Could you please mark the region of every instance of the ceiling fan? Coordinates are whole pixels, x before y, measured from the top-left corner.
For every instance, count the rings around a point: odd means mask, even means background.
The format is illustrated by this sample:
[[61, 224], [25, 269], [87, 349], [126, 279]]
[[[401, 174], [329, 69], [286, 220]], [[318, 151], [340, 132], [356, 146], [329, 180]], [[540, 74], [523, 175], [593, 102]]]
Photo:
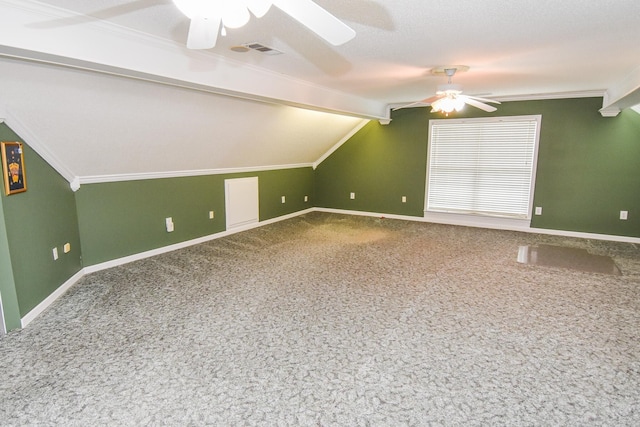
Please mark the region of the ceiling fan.
[[500, 101], [466, 95], [462, 95], [462, 89], [460, 85], [452, 84], [452, 78], [458, 70], [464, 71], [468, 70], [468, 66], [451, 66], [435, 68], [432, 72], [435, 74], [444, 74], [449, 78], [447, 84], [438, 86], [438, 90], [434, 96], [415, 102], [395, 108], [394, 111], [398, 109], [419, 106], [432, 106], [431, 113], [442, 112], [447, 115], [454, 111], [461, 111], [465, 104], [478, 108], [487, 112], [495, 112], [497, 108], [486, 103], [500, 104]]
[[215, 47], [219, 33], [225, 36], [227, 28], [240, 28], [250, 20], [250, 12], [257, 18], [263, 17], [273, 5], [287, 14], [328, 42], [336, 46], [343, 44], [355, 37], [355, 31], [337, 18], [311, 0], [173, 0], [178, 9], [191, 20], [186, 47], [190, 49], [209, 49]]

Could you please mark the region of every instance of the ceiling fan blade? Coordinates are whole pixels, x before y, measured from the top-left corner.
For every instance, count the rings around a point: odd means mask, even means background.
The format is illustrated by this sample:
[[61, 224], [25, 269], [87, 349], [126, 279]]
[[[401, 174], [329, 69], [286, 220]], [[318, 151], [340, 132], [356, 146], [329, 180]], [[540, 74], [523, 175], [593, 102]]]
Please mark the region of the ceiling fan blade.
[[392, 109], [392, 111], [395, 111], [401, 109], [414, 107], [421, 106], [427, 106], [430, 104], [425, 103], [422, 101], [418, 101], [416, 102], [415, 102], [400, 106]]
[[335, 46], [341, 45], [354, 38], [356, 34], [354, 30], [311, 0], [273, 0], [273, 4], [325, 40]]
[[480, 109], [487, 112], [493, 112], [497, 110], [497, 108], [479, 101], [478, 101], [467, 96], [459, 96], [458, 99], [461, 99], [467, 104]]
[[463, 95], [467, 98], [472, 99], [483, 102], [489, 102], [491, 103], [502, 104], [498, 101], [486, 98], [478, 97], [475, 96]]
[[247, 7], [255, 17], [260, 18], [264, 16], [268, 11], [273, 3], [271, 0], [245, 0], [245, 1]]
[[392, 111], [399, 110], [397, 109], [409, 108], [419, 106], [428, 106], [437, 100], [443, 97], [444, 96], [439, 95], [435, 95], [435, 96], [411, 103], [397, 107], [392, 109]]
[[208, 49], [213, 48], [216, 44], [221, 22], [221, 17], [214, 17], [206, 18], [199, 16], [195, 16], [191, 20], [187, 41], [187, 48], [192, 49]]
[[441, 95], [434, 95], [434, 96], [424, 99], [421, 101], [419, 102], [422, 102], [426, 104], [431, 104], [439, 99], [443, 98], [445, 96]]

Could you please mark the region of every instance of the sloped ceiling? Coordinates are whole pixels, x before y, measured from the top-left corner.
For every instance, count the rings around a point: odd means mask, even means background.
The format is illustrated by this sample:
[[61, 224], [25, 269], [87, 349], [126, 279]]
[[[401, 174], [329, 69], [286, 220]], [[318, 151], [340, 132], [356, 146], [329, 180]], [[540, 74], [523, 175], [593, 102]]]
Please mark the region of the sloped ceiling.
[[[603, 95], [603, 114], [614, 115], [620, 110], [640, 103], [640, 65], [638, 57], [640, 2], [635, 0], [551, 1], [497, 0], [485, 3], [474, 0], [315, 0], [320, 5], [357, 31], [353, 40], [337, 48], [326, 43], [274, 7], [261, 19], [254, 18], [243, 28], [228, 31], [213, 50], [192, 51], [185, 48], [188, 21], [169, 0], [0, 0], [0, 107], [55, 160], [68, 178], [90, 182], [109, 176], [300, 165], [313, 163], [362, 123], [361, 119], [389, 119], [389, 107], [431, 96], [444, 78], [430, 74], [430, 68], [450, 64], [469, 65], [470, 71], [455, 75], [455, 82], [462, 84], [466, 93], [506, 100]], [[276, 56], [230, 51], [231, 46], [257, 41], [284, 53]], [[174, 157], [176, 145], [183, 147], [189, 155]]]
[[107, 175], [124, 175], [169, 172], [224, 170], [231, 168], [287, 167], [294, 165], [310, 165], [363, 120], [357, 118], [201, 92], [189, 89], [53, 66], [0, 58], [0, 91], [4, 105], [9, 105], [11, 113], [37, 142], [49, 148], [57, 159], [61, 159], [71, 173], [85, 181]]

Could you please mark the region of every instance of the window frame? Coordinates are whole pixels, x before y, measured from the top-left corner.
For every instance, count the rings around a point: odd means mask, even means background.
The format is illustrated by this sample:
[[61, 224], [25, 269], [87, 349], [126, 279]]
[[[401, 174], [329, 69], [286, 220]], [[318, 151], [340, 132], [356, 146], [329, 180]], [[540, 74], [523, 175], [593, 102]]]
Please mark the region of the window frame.
[[[489, 228], [516, 229], [528, 229], [531, 222], [535, 189], [539, 145], [542, 120], [542, 115], [522, 115], [518, 116], [510, 116], [450, 119], [429, 119], [425, 190], [424, 211], [424, 217], [427, 221], [434, 222], [461, 225], [477, 226]], [[462, 123], [489, 123], [523, 121], [536, 121], [535, 139], [534, 143], [527, 213], [525, 218], [518, 218], [511, 216], [502, 216], [494, 214], [476, 212], [472, 213], [437, 211], [428, 209], [429, 201], [429, 183], [431, 172], [432, 142], [432, 134], [434, 125], [445, 122], [449, 124]]]

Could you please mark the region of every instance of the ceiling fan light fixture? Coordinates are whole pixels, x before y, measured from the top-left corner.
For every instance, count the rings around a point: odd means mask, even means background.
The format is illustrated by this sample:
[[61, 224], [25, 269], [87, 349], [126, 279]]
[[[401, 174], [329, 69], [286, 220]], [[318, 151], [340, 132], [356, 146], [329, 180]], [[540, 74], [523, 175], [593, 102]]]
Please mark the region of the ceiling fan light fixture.
[[252, 13], [257, 18], [264, 16], [272, 6], [275, 6], [326, 41], [336, 46], [343, 44], [355, 37], [355, 31], [312, 0], [172, 0], [179, 10], [191, 20], [191, 24], [187, 41], [187, 47], [191, 49], [209, 49], [215, 47], [218, 33], [224, 36], [227, 28], [240, 28], [249, 22]]
[[239, 28], [243, 26], [249, 22], [250, 18], [249, 10], [247, 9], [246, 5], [236, 2], [220, 2], [221, 9], [221, 13], [223, 25], [227, 28]]
[[450, 84], [438, 85], [436, 94], [441, 95], [447, 95], [449, 94], [454, 95], [458, 95], [462, 93], [462, 86], [457, 84], [452, 84], [448, 83]]
[[459, 112], [463, 109], [465, 104], [463, 100], [459, 99], [454, 96], [447, 96], [433, 102], [431, 105], [432, 109], [431, 112], [442, 112], [447, 114], [453, 112], [454, 110]]
[[464, 107], [467, 104], [487, 112], [492, 112], [496, 111], [496, 107], [486, 104], [489, 103], [501, 104], [494, 100], [472, 96], [462, 94], [462, 87], [456, 84], [452, 84], [451, 80], [457, 71], [467, 71], [470, 67], [457, 65], [455, 66], [443, 66], [432, 69], [432, 74], [443, 74], [447, 76], [448, 80], [447, 84], [439, 85], [437, 89], [436, 95], [425, 99], [407, 104], [393, 109], [394, 110], [411, 107], [430, 105], [432, 113], [441, 112], [448, 116], [453, 111], [461, 111]]
[[228, 28], [239, 28], [245, 25], [249, 21], [250, 17], [248, 7], [244, 2], [230, 1], [183, 0], [173, 0], [174, 3], [181, 12], [190, 19], [199, 18], [210, 19], [218, 17], [222, 19], [223, 25]]

